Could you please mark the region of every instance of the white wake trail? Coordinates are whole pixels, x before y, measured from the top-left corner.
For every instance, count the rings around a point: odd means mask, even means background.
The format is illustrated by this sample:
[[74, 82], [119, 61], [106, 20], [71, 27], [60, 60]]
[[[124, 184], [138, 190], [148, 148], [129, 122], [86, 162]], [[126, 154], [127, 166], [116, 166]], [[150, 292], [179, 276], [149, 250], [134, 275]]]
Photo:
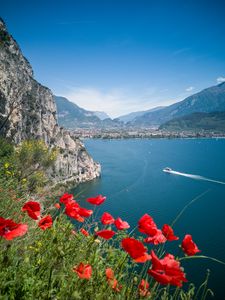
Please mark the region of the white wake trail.
[[225, 182], [219, 181], [204, 177], [204, 176], [197, 175], [184, 173], [179, 172], [175, 171], [172, 171], [172, 170], [168, 173], [172, 174], [186, 177], [191, 178], [197, 180], [201, 180], [215, 183], [225, 185]]

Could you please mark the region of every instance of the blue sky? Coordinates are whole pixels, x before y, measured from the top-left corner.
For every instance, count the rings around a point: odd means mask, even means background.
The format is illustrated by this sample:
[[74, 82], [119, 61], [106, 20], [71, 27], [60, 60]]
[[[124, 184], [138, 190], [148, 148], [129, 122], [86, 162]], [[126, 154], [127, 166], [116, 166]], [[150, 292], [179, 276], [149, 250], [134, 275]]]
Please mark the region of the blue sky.
[[23, 0], [17, 1], [1, 1], [0, 14], [7, 24], [9, 30], [19, 44], [24, 54], [30, 62], [34, 70], [35, 78], [44, 85], [48, 86], [55, 94], [65, 96], [86, 109], [106, 111], [110, 116], [115, 117], [132, 111], [143, 110], [162, 105], [166, 105], [181, 100], [194, 93], [225, 80], [225, 2], [217, 0], [212, 1], [182, 0], [177, 1], [169, 0], [101, 0], [27, 1]]

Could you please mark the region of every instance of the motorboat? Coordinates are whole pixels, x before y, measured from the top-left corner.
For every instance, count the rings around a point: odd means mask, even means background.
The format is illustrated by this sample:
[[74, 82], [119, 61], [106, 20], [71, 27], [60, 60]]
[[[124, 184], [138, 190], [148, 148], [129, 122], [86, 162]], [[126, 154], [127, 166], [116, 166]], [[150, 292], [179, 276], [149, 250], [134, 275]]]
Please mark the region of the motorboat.
[[165, 172], [169, 173], [173, 170], [171, 168], [167, 167], [163, 169], [163, 172]]

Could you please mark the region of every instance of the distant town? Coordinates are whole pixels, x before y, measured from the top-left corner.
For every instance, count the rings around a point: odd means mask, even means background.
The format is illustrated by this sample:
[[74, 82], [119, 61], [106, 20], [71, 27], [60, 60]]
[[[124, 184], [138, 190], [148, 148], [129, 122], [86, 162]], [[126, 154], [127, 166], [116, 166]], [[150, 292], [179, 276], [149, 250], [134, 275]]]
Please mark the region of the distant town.
[[86, 139], [84, 138], [99, 139], [119, 139], [142, 138], [140, 139], [149, 138], [225, 138], [225, 133], [209, 131], [200, 131], [196, 132], [188, 130], [189, 131], [175, 131], [171, 132], [163, 130], [159, 130], [146, 128], [140, 129], [112, 129], [95, 129], [97, 128], [90, 129], [78, 128], [70, 131], [74, 138], [79, 138]]

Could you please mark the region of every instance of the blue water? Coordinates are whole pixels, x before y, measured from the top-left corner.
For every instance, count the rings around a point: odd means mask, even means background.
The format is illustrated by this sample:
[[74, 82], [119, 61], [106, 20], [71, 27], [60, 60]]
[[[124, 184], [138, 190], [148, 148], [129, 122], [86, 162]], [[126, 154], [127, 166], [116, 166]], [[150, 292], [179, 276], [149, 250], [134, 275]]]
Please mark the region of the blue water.
[[[201, 254], [213, 257], [225, 261], [225, 185], [221, 183], [225, 182], [225, 139], [175, 139], [171, 140], [163, 139], [142, 140], [138, 139], [128, 140], [85, 140], [85, 145], [95, 160], [100, 162], [102, 167], [102, 177], [89, 183], [83, 184], [74, 190], [74, 194], [82, 192], [80, 199], [82, 203], [86, 197], [102, 194], [107, 196], [107, 200], [100, 209], [99, 216], [104, 211], [108, 211], [115, 217], [119, 216], [130, 223], [131, 227], [136, 226], [138, 220], [145, 212], [152, 216], [159, 227], [166, 223], [170, 224], [185, 205], [202, 193], [207, 192], [204, 196], [190, 206], [174, 226], [175, 233], [182, 239], [186, 233], [192, 234], [194, 240], [202, 251]], [[206, 260], [190, 260], [182, 263], [187, 273], [187, 278], [197, 284], [203, 281], [207, 269], [211, 269], [209, 287], [213, 289], [216, 295], [215, 299], [225, 299], [225, 266]], [[199, 175], [205, 178], [220, 181], [220, 183], [211, 182], [203, 179], [186, 177], [178, 175], [164, 173], [162, 169], [167, 166], [178, 172]], [[173, 242], [176, 250], [179, 243]]]

